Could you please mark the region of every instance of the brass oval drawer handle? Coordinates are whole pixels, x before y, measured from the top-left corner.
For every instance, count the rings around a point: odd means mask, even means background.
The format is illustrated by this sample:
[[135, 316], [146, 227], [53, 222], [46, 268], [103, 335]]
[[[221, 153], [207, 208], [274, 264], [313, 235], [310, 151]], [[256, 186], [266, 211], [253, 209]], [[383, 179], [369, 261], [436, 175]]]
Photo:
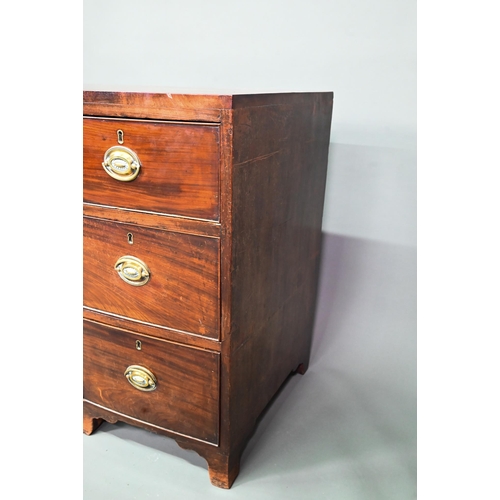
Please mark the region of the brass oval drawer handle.
[[106, 151], [102, 165], [105, 171], [112, 177], [120, 181], [131, 181], [135, 179], [139, 173], [141, 165], [140, 161], [136, 153], [127, 147], [121, 146], [113, 146]]
[[144, 367], [137, 365], [131, 365], [125, 370], [124, 374], [130, 384], [137, 389], [143, 391], [152, 391], [156, 389], [157, 385], [157, 380], [155, 376], [151, 371]]
[[121, 279], [122, 279], [127, 283], [133, 286], [143, 286], [150, 280], [150, 271], [147, 265], [142, 261], [136, 257], [127, 255], [119, 258], [115, 264], [114, 267]]

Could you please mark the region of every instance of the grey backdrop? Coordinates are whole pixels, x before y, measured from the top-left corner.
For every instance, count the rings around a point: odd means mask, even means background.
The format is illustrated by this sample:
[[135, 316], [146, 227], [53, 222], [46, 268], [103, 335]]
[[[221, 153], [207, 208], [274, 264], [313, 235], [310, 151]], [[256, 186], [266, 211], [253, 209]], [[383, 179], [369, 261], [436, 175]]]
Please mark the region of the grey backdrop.
[[324, 1], [264, 0], [247, 1], [84, 0], [84, 88], [117, 88], [128, 85], [161, 86], [172, 89], [255, 91], [334, 91], [335, 95], [323, 229], [325, 234], [319, 300], [310, 368], [305, 377], [292, 376], [263, 418], [243, 457], [241, 473], [228, 493], [210, 486], [205, 462], [194, 453], [181, 450], [171, 440], [123, 425], [103, 425], [95, 435], [84, 438], [84, 495], [85, 499], [172, 498], [277, 498], [396, 499], [416, 498], [416, 1], [395, 0]]

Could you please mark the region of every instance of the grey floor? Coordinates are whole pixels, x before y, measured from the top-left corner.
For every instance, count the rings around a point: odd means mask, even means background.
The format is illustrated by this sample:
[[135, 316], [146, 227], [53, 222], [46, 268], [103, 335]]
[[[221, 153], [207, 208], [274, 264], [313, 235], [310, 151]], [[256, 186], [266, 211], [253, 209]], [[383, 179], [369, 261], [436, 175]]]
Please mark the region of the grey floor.
[[242, 457], [240, 473], [230, 491], [211, 487], [205, 461], [195, 453], [180, 449], [173, 440], [122, 424], [103, 424], [93, 436], [84, 436], [84, 500], [177, 499], [245, 498], [274, 499], [403, 500], [416, 498], [417, 471], [416, 358], [416, 248], [325, 233], [319, 298], [310, 367], [308, 373], [290, 377], [262, 418]]

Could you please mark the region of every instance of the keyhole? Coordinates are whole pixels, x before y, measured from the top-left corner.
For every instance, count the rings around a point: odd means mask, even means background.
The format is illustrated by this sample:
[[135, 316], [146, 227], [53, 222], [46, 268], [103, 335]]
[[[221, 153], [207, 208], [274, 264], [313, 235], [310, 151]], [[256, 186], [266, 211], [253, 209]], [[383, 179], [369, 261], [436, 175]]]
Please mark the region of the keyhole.
[[140, 340], [136, 340], [136, 348], [137, 350], [141, 350], [142, 348], [142, 344]]
[[124, 134], [122, 130], [120, 129], [121, 130], [117, 130], [117, 139], [119, 144], [123, 144], [124, 140]]
[[128, 233], [127, 236], [128, 242], [129, 244], [133, 244], [133, 235], [132, 233]]

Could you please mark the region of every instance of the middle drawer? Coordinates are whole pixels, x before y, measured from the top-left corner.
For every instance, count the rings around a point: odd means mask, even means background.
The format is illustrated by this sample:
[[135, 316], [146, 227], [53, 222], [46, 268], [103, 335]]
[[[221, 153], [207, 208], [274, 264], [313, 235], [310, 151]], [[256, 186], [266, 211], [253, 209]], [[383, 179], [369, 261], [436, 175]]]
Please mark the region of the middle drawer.
[[158, 326], [218, 339], [220, 314], [219, 281], [219, 239], [195, 235], [170, 232], [121, 223], [84, 217], [84, 252], [83, 261], [85, 272], [83, 296], [85, 307]]

